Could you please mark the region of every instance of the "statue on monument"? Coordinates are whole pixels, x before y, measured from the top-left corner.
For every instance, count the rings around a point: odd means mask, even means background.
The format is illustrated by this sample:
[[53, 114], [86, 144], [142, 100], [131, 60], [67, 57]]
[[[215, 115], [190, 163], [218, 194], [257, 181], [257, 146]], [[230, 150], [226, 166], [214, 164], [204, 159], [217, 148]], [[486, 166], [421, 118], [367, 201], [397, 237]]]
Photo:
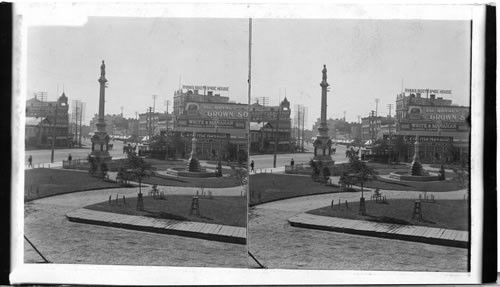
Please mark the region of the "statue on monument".
[[326, 65], [324, 65], [324, 67], [322, 71], [323, 77], [322, 75], [322, 80], [326, 82], [327, 78], [327, 72]]
[[100, 69], [101, 69], [101, 77], [104, 77], [105, 75], [105, 64], [103, 59], [102, 62]]

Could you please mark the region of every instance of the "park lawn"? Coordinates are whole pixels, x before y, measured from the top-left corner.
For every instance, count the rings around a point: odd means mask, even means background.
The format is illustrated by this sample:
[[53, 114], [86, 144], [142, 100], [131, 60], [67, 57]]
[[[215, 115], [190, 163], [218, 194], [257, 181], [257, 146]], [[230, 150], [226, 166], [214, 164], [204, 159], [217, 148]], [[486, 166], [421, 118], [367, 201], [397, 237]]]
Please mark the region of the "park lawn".
[[[295, 197], [308, 195], [328, 193], [340, 192], [339, 188], [335, 186], [329, 186], [315, 182], [309, 176], [278, 174], [255, 174], [250, 176], [249, 185], [250, 192], [249, 205], [252, 206], [258, 204]], [[259, 192], [260, 194], [260, 201], [259, 198]]]
[[462, 200], [437, 200], [434, 202], [422, 202], [422, 214], [423, 220], [412, 219], [414, 204], [415, 200], [409, 199], [390, 199], [385, 203], [377, 203], [372, 200], [366, 200], [366, 216], [359, 215], [359, 202], [349, 202], [347, 209], [344, 202], [341, 203], [340, 208], [338, 203], [334, 204], [333, 208], [330, 206], [308, 211], [307, 213], [317, 215], [343, 218], [348, 219], [363, 220], [394, 224], [412, 225], [469, 231], [469, 212], [468, 201]]
[[213, 196], [211, 199], [199, 197], [200, 216], [190, 214], [191, 205], [193, 196], [189, 195], [166, 195], [164, 200], [160, 199], [155, 199], [150, 196], [143, 196], [144, 207], [144, 211], [140, 211], [136, 210], [137, 197], [126, 198], [126, 204], [123, 203], [123, 199], [119, 197], [118, 204], [114, 198], [111, 206], [108, 201], [86, 206], [85, 208], [98, 211], [117, 213], [122, 214], [143, 216], [208, 223], [235, 226], [242, 227], [246, 227], [247, 217], [247, 204], [246, 197], [230, 196]]
[[121, 187], [117, 184], [112, 182], [102, 181], [104, 180], [92, 176], [87, 172], [59, 169], [38, 168], [34, 169], [25, 170], [25, 201], [29, 201], [45, 197], [61, 194], [73, 192], [100, 189]]
[[220, 188], [234, 187], [240, 185], [239, 181], [235, 177], [203, 178], [198, 178], [174, 177], [170, 178], [164, 177], [150, 176], [152, 177], [144, 177], [141, 183], [146, 184], [166, 186], [192, 187]]
[[370, 188], [374, 189], [376, 188], [390, 190], [415, 191], [445, 192], [450, 191], [459, 190], [462, 188], [458, 182], [454, 181], [439, 181], [427, 182], [405, 181], [393, 181], [380, 178], [372, 181], [368, 181], [364, 183], [364, 188]]

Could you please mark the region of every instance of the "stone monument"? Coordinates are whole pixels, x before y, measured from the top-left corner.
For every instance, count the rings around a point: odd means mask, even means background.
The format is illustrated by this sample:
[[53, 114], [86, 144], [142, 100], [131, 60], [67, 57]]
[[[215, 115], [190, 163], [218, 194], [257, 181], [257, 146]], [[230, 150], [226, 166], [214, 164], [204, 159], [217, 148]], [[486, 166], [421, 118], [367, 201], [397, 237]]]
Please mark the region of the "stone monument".
[[97, 80], [100, 84], [99, 110], [98, 119], [96, 126], [97, 129], [91, 139], [92, 145], [90, 157], [94, 159], [96, 162], [99, 170], [101, 170], [102, 164], [110, 161], [111, 157], [108, 151], [109, 147], [109, 142], [110, 138], [106, 131], [106, 125], [104, 116], [105, 92], [106, 84], [107, 80], [105, 77], [105, 64], [103, 59], [100, 69], [101, 69], [101, 72], [100, 78]]
[[409, 174], [413, 176], [422, 176], [426, 175], [425, 171], [424, 171], [420, 162], [419, 161], [419, 146], [420, 144], [418, 140], [418, 135], [416, 135], [415, 144], [414, 142], [415, 147], [415, 151], [414, 156], [412, 161], [410, 170]]
[[[331, 151], [332, 141], [328, 135], [327, 116], [327, 88], [329, 85], [327, 82], [327, 73], [326, 64], [322, 71], [322, 81], [320, 84], [322, 90], [321, 107], [321, 118], [320, 125], [318, 128], [318, 134], [313, 144], [314, 146], [314, 155], [313, 162], [320, 163], [322, 167], [329, 167], [333, 166], [334, 162], [331, 157]], [[323, 173], [323, 170], [320, 171]]]
[[202, 170], [198, 159], [197, 158], [196, 145], [197, 141], [196, 137], [196, 133], [193, 133], [192, 142], [192, 147], [190, 157], [188, 161], [187, 168], [188, 171], [191, 172], [201, 172]]

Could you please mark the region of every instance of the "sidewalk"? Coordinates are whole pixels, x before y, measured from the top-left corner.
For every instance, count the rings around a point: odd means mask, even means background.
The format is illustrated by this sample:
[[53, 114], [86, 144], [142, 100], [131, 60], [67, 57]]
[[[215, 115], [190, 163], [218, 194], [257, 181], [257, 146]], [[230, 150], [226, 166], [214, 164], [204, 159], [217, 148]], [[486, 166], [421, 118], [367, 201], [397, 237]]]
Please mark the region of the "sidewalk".
[[305, 213], [301, 213], [288, 219], [291, 226], [305, 228], [323, 230], [362, 235], [411, 241], [456, 247], [467, 248], [469, 244], [469, 232], [465, 231], [419, 226], [381, 223], [366, 221], [345, 219], [341, 218], [315, 215]]
[[246, 244], [246, 228], [233, 226], [186, 221], [173, 220], [169, 219], [159, 219], [146, 217], [103, 212], [81, 208], [67, 213], [66, 217], [73, 222], [83, 223], [134, 230], [141, 231], [174, 235], [192, 237], [210, 240], [239, 244]]

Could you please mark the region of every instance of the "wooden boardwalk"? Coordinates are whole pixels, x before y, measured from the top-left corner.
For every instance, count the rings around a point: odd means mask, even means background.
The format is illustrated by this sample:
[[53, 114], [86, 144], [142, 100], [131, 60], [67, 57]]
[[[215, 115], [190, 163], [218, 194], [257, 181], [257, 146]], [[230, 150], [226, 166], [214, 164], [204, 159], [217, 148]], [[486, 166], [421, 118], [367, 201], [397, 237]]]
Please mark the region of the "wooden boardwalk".
[[69, 221], [83, 223], [114, 227], [128, 229], [150, 232], [167, 234], [199, 238], [218, 241], [240, 244], [246, 244], [246, 228], [233, 226], [205, 223], [189, 221], [184, 221], [165, 219], [161, 219], [139, 216], [121, 214], [97, 211], [81, 208], [66, 214]]
[[345, 219], [341, 218], [315, 215], [303, 213], [288, 219], [289, 223], [294, 227], [298, 227], [315, 229], [371, 236], [421, 242], [433, 244], [457, 247], [466, 248], [469, 246], [469, 232], [465, 231], [429, 227], [410, 225], [406, 225], [382, 223], [358, 220]]

